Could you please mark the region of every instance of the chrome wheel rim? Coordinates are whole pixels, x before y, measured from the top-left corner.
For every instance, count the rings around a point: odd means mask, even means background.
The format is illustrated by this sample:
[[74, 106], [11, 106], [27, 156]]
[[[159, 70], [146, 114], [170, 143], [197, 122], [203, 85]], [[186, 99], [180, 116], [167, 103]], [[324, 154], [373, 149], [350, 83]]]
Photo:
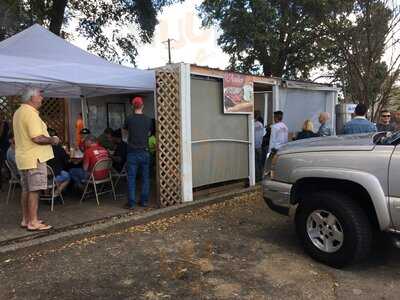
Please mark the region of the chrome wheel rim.
[[308, 217], [306, 225], [307, 232], [308, 236], [313, 244], [320, 250], [327, 253], [331, 253], [335, 252], [339, 250], [343, 244], [344, 238], [343, 228], [338, 220], [335, 215], [330, 212], [323, 210], [314, 210]]

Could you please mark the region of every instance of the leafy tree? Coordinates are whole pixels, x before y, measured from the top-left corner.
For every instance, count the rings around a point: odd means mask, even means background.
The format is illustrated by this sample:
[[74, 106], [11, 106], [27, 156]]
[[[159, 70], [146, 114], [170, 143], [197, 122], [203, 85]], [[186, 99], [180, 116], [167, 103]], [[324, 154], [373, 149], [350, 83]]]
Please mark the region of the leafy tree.
[[[45, 26], [54, 33], [66, 38], [73, 38], [77, 32], [87, 38], [90, 42], [88, 49], [107, 59], [120, 63], [126, 61], [134, 64], [137, 53], [136, 45], [140, 42], [147, 43], [151, 41], [157, 22], [157, 13], [165, 6], [174, 2], [176, 0], [44, 0], [0, 0], [0, 9], [0, 40], [5, 38], [35, 23]], [[70, 29], [77, 20], [77, 28], [73, 28], [68, 32], [66, 28]], [[8, 10], [9, 14], [1, 13]]]
[[23, 7], [23, 1], [7, 0], [0, 0], [0, 41], [12, 35], [26, 27], [26, 22], [28, 19], [26, 12]]
[[[400, 52], [395, 50], [400, 40], [398, 36], [400, 19], [399, 9], [394, 0], [228, 0], [205, 0], [199, 8], [204, 26], [217, 25], [221, 28], [222, 33], [218, 41], [223, 50], [230, 55], [231, 68], [239, 71], [260, 73], [294, 79], [298, 78], [309, 79], [310, 71], [320, 68], [324, 74], [318, 77], [331, 78], [332, 82], [340, 83], [346, 99], [356, 103], [364, 103], [370, 107], [374, 119], [382, 107], [386, 105], [392, 88], [399, 76]], [[387, 54], [391, 54], [389, 60]]]
[[391, 91], [390, 95], [389, 96], [387, 107], [390, 110], [396, 111], [400, 111], [400, 86], [394, 86]]
[[[316, 21], [321, 23], [325, 35], [331, 39], [330, 47], [325, 49], [328, 67], [334, 79], [342, 83], [343, 90], [347, 99], [353, 102], [366, 104], [371, 110], [371, 116], [374, 120], [378, 115], [380, 110], [387, 104], [393, 86], [400, 74], [399, 62], [400, 56], [395, 48], [399, 42], [397, 35], [400, 20], [398, 8], [388, 1], [376, 0], [358, 0], [348, 4], [347, 8], [338, 10], [333, 6], [325, 6], [326, 11], [321, 10], [315, 15]], [[384, 54], [392, 54], [391, 58], [384, 60]], [[331, 14], [331, 18], [326, 18], [328, 10]]]
[[324, 54], [321, 50], [327, 38], [321, 33], [320, 28], [309, 11], [317, 9], [320, 1], [294, 0], [274, 0], [270, 1], [260, 0], [205, 0], [199, 8], [204, 26], [217, 25], [221, 28], [222, 33], [218, 40], [218, 44], [222, 47], [223, 51], [230, 55], [231, 68], [245, 72], [253, 72], [262, 73], [267, 76], [274, 76], [290, 78], [308, 78], [311, 70], [324, 62]]

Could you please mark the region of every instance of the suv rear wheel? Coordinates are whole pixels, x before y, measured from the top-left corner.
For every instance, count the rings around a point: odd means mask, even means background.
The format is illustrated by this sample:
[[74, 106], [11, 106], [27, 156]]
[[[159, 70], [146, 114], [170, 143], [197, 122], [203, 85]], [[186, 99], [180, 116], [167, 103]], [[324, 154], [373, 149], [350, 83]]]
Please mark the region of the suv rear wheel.
[[369, 254], [371, 248], [372, 238], [372, 230], [371, 225], [364, 211], [347, 195], [329, 191], [322, 191], [313, 193], [305, 197], [301, 202], [297, 210], [295, 219], [297, 234], [306, 252], [315, 259], [328, 265], [339, 268], [364, 258]]

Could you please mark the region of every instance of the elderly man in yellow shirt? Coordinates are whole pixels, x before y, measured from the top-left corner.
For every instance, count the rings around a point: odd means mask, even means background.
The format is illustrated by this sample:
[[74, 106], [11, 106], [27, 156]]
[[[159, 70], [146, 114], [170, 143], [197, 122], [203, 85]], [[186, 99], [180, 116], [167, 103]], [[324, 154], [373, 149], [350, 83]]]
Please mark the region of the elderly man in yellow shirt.
[[58, 137], [49, 137], [46, 124], [40, 118], [38, 110], [42, 104], [43, 98], [39, 89], [33, 88], [27, 88], [21, 97], [22, 104], [15, 113], [13, 117], [13, 127], [15, 142], [15, 148], [16, 162], [21, 178], [22, 193], [21, 196], [22, 216], [21, 227], [26, 228], [30, 231], [48, 230], [52, 226], [42, 223], [38, 218], [38, 209], [39, 191], [47, 189], [47, 167], [46, 162], [54, 157], [51, 145], [56, 145], [60, 141]]

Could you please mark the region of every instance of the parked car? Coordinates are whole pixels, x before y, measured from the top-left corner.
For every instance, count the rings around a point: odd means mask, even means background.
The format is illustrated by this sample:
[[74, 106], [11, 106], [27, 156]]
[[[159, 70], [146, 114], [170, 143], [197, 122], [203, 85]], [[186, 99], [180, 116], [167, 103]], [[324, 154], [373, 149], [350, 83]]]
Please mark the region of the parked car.
[[400, 131], [389, 136], [384, 133], [323, 137], [292, 142], [282, 147], [272, 159], [268, 172], [263, 181], [263, 193], [265, 201], [271, 209], [282, 214], [294, 216], [297, 234], [306, 252], [316, 260], [335, 267], [342, 267], [367, 257], [370, 252], [374, 230], [393, 233], [395, 238], [400, 237]]

